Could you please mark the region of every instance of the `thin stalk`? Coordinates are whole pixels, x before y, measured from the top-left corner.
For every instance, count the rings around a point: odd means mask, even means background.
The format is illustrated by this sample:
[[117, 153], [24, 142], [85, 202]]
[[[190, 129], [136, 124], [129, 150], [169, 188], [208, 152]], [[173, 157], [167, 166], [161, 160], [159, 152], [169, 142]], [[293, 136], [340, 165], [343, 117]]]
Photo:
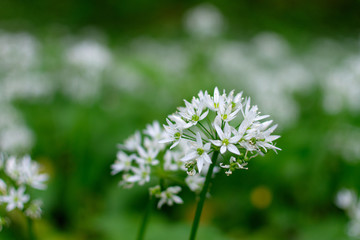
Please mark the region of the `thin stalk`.
[[213, 170], [217, 160], [219, 153], [219, 151], [214, 151], [213, 155], [212, 156], [212, 164], [210, 164], [206, 177], [204, 185], [202, 190], [200, 194], [200, 198], [198, 203], [193, 222], [191, 230], [190, 238], [188, 239], [193, 240], [195, 240], [196, 235], [199, 224], [202, 211], [206, 197], [212, 177]]
[[212, 135], [207, 128], [205, 128], [205, 126], [200, 122], [198, 122], [201, 127], [205, 130], [205, 134], [206, 132], [212, 139], [213, 137]]
[[210, 122], [209, 118], [206, 118], [209, 128], [212, 133], [212, 136], [214, 136], [216, 132], [216, 131], [212, 126], [211, 122]]
[[194, 134], [195, 137], [196, 135], [196, 133], [189, 128], [190, 129], [186, 129], [189, 131], [193, 134]]
[[196, 141], [197, 140], [193, 137], [187, 134], [183, 134], [183, 138]]
[[36, 240], [36, 238], [33, 229], [34, 231], [33, 226], [33, 221], [32, 219], [28, 217], [27, 219], [28, 225], [28, 239], [31, 240]]
[[143, 217], [139, 231], [138, 230], [137, 240], [143, 240], [145, 235], [147, 225], [148, 221], [151, 211], [154, 199], [155, 198], [150, 196], [149, 201], [148, 201], [146, 209]]

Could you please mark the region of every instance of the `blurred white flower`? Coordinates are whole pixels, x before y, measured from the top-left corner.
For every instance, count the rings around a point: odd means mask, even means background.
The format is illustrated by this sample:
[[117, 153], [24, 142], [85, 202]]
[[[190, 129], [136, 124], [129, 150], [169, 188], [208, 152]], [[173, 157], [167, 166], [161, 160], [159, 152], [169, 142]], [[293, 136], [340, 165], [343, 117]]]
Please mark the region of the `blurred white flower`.
[[329, 145], [329, 151], [336, 155], [340, 156], [346, 161], [351, 163], [355, 163], [360, 162], [360, 148], [358, 147], [360, 144], [360, 128], [353, 126], [349, 125], [345, 125], [338, 128], [329, 133], [328, 137], [327, 137]]
[[19, 163], [20, 173], [21, 174], [19, 179], [20, 183], [24, 183], [27, 184], [33, 188], [37, 189], [42, 190], [46, 189], [46, 183], [44, 183], [48, 180], [49, 176], [48, 175], [44, 173], [40, 173], [41, 169], [40, 170], [40, 165], [36, 162], [31, 160], [31, 158], [28, 154], [21, 159]]
[[112, 172], [110, 173], [113, 175], [114, 175], [122, 171], [128, 171], [130, 170], [132, 165], [132, 161], [135, 159], [134, 155], [132, 155], [128, 156], [127, 154], [122, 151], [119, 151], [117, 154], [117, 158], [114, 164], [111, 165]]
[[110, 63], [111, 59], [111, 54], [106, 46], [97, 41], [90, 39], [85, 39], [85, 40], [78, 42], [71, 46], [66, 49], [65, 58], [68, 62], [77, 66], [84, 68], [84, 70], [93, 71], [100, 71], [104, 69]]
[[190, 189], [191, 191], [196, 192], [200, 192], [203, 187], [205, 181], [205, 177], [204, 177], [200, 175], [190, 175], [186, 177], [185, 181], [187, 185]]
[[6, 209], [9, 212], [16, 208], [20, 209], [21, 211], [24, 207], [24, 204], [28, 202], [30, 198], [30, 196], [26, 194], [25, 193], [25, 188], [24, 186], [20, 186], [17, 190], [15, 188], [11, 187], [9, 191], [9, 194], [2, 197], [0, 201], [1, 201], [7, 204]]
[[38, 60], [39, 43], [34, 37], [27, 33], [7, 33], [3, 31], [0, 31], [0, 59], [2, 59], [0, 65], [0, 69], [4, 69], [6, 71], [16, 71], [28, 69], [32, 66], [36, 64]]
[[160, 199], [157, 206], [159, 208], [160, 208], [165, 204], [169, 205], [167, 206], [171, 206], [175, 203], [178, 204], [182, 204], [183, 202], [183, 200], [178, 196], [176, 195], [181, 191], [181, 187], [179, 186], [171, 186], [173, 187], [169, 187], [164, 191], [157, 195], [154, 195]]
[[24, 126], [18, 125], [20, 126], [12, 126], [11, 128], [1, 129], [0, 130], [0, 148], [2, 151], [11, 152], [16, 152], [19, 150], [27, 150], [31, 148], [33, 144], [34, 139], [33, 134], [29, 129]]
[[360, 200], [359, 198], [353, 190], [347, 189], [344, 188], [339, 191], [336, 196], [335, 201], [336, 205], [340, 208], [346, 211], [347, 214], [350, 219], [350, 223], [349, 221], [348, 226], [347, 232], [350, 237], [359, 238], [360, 238]]
[[129, 151], [133, 151], [137, 150], [137, 147], [141, 145], [141, 135], [140, 131], [136, 131], [134, 135], [130, 136], [129, 138], [125, 140], [124, 144], [118, 144], [118, 146], [120, 149], [124, 149]]
[[42, 201], [37, 199], [37, 200], [32, 201], [27, 209], [26, 208], [25, 214], [29, 217], [33, 219], [39, 219], [41, 217], [42, 211], [41, 207], [43, 204], [43, 202]]
[[6, 163], [5, 171], [9, 177], [19, 184], [27, 184], [33, 188], [42, 190], [46, 188], [46, 184], [45, 183], [48, 179], [48, 175], [40, 172], [40, 165], [37, 163], [31, 160], [30, 156], [27, 155], [22, 158], [18, 159], [16, 157], [12, 156], [9, 157]]
[[137, 182], [140, 185], [144, 185], [145, 183], [150, 181], [150, 166], [144, 164], [140, 164], [139, 167], [131, 167], [131, 169], [132, 175], [129, 175], [125, 180], [126, 182], [133, 183]]
[[210, 4], [206, 3], [189, 10], [186, 14], [184, 20], [184, 24], [185, 28], [188, 32], [190, 34], [195, 37], [202, 38], [211, 37], [215, 37], [221, 35], [224, 31], [225, 27], [225, 23], [224, 19], [222, 15], [216, 7]]

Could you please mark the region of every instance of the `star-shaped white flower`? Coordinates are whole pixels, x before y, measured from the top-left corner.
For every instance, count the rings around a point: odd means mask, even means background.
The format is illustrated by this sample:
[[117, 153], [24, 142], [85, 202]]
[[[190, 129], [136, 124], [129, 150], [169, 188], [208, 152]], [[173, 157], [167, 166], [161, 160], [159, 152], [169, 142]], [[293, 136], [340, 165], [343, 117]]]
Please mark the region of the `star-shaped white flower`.
[[139, 185], [142, 185], [146, 183], [144, 182], [149, 182], [150, 180], [150, 167], [147, 165], [146, 167], [144, 164], [140, 164], [138, 168], [136, 167], [132, 167], [131, 170], [133, 173], [133, 175], [128, 175], [124, 180], [129, 183], [133, 183], [138, 182]]
[[139, 156], [140, 157], [135, 157], [138, 163], [142, 164], [157, 165], [159, 162], [160, 161], [156, 159], [157, 154], [158, 156], [159, 151], [155, 149], [149, 148], [146, 149], [146, 150], [140, 146], [139, 145], [137, 149]]
[[168, 125], [164, 125], [165, 131], [167, 136], [163, 139], [158, 142], [160, 143], [166, 143], [173, 142], [173, 143], [170, 148], [171, 149], [178, 145], [183, 135], [183, 130], [191, 126], [191, 124], [188, 124], [179, 117], [179, 116], [172, 115], [168, 117], [175, 122], [175, 124], [173, 123], [168, 119], [166, 119]]
[[24, 204], [28, 202], [30, 198], [29, 195], [23, 193], [25, 192], [25, 186], [20, 186], [17, 191], [15, 188], [11, 187], [7, 196], [3, 196], [1, 200], [3, 202], [7, 203], [7, 205], [6, 210], [9, 212], [16, 208], [20, 209], [21, 211], [24, 207]]
[[211, 160], [208, 154], [209, 150], [210, 150], [211, 144], [209, 143], [203, 144], [203, 142], [201, 136], [199, 132], [197, 132], [196, 135], [196, 143], [192, 144], [191, 147], [191, 151], [180, 160], [184, 161], [188, 161], [191, 160], [196, 159], [197, 163], [198, 170], [200, 173], [202, 169], [205, 162], [210, 163], [211, 165]]
[[224, 130], [222, 130], [220, 126], [217, 124], [215, 124], [215, 128], [219, 137], [222, 140], [210, 140], [214, 145], [220, 147], [220, 154], [224, 154], [227, 150], [235, 154], [240, 155], [240, 153], [237, 147], [235, 146], [241, 138], [241, 136], [239, 135], [231, 136], [233, 131], [232, 130], [230, 125], [226, 122], [225, 121]]
[[181, 187], [179, 186], [172, 186], [174, 187], [169, 187], [164, 191], [160, 193], [157, 197], [160, 197], [157, 207], [161, 209], [162, 205], [166, 204], [170, 206], [172, 206], [174, 203], [181, 204], [183, 203], [183, 200], [178, 196], [176, 195], [181, 191]]
[[21, 174], [20, 179], [19, 177], [20, 183], [25, 183], [29, 185], [34, 188], [42, 190], [46, 188], [46, 184], [45, 183], [48, 179], [48, 175], [43, 173], [40, 173], [40, 165], [36, 162], [32, 161], [30, 156], [26, 155], [21, 160], [18, 166], [19, 167], [19, 171]]
[[148, 124], [143, 132], [147, 135], [151, 137], [152, 139], [157, 140], [161, 140], [164, 136], [164, 132], [161, 127], [158, 121], [154, 121], [153, 124]]
[[124, 149], [130, 151], [135, 151], [138, 145], [139, 146], [141, 143], [141, 133], [138, 131], [136, 131], [134, 135], [131, 136], [127, 139], [126, 139], [124, 144], [120, 144], [117, 146], [121, 149]]
[[228, 122], [229, 122], [237, 117], [238, 113], [241, 109], [242, 108], [235, 108], [235, 111], [232, 106], [232, 105], [221, 104], [219, 108], [218, 115], [223, 121]]
[[190, 190], [194, 192], [200, 192], [203, 186], [205, 181], [205, 177], [204, 177], [199, 174], [195, 174], [197, 175], [188, 175], [185, 180], [185, 181], [187, 185], [190, 189]]
[[234, 90], [232, 90], [229, 94], [226, 100], [227, 104], [230, 105], [231, 105], [232, 109], [235, 109], [242, 108], [242, 103], [243, 99], [242, 96], [243, 92], [241, 92], [237, 94], [234, 97]]
[[267, 149], [271, 149], [275, 151], [276, 153], [276, 150], [281, 150], [281, 149], [273, 145], [272, 142], [280, 137], [281, 136], [275, 135], [270, 135], [277, 127], [277, 125], [273, 125], [272, 127], [268, 128], [272, 122], [273, 121], [267, 121], [263, 123], [255, 123], [253, 124], [251, 129], [248, 130], [246, 135], [243, 137], [245, 141], [240, 141], [240, 145], [247, 149], [249, 151], [259, 151], [261, 147], [266, 153]]
[[222, 105], [225, 101], [225, 97], [224, 95], [220, 95], [220, 93], [217, 87], [215, 87], [214, 92], [214, 94], [212, 98], [206, 91], [204, 96], [204, 102], [208, 107], [210, 109], [213, 111], [218, 111], [221, 104]]
[[180, 107], [179, 110], [179, 115], [186, 120], [194, 125], [198, 122], [204, 119], [208, 114], [209, 110], [203, 112], [203, 106], [200, 101], [194, 98], [191, 104], [188, 101], [184, 100], [186, 107]]
[[131, 167], [132, 162], [134, 159], [134, 155], [128, 155], [122, 151], [119, 151], [117, 154], [117, 158], [114, 164], [111, 165], [112, 172], [110, 173], [113, 175], [114, 175], [122, 171], [129, 171]]

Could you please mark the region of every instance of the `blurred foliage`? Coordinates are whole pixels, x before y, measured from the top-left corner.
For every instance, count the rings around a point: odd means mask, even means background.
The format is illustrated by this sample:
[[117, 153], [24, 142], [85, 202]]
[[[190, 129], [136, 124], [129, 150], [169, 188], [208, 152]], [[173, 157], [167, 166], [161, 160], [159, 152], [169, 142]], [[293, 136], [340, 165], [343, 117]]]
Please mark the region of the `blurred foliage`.
[[[107, 0], [77, 1], [65, 0], [60, 2], [44, 0], [25, 1], [21, 0], [2, 0], [0, 12], [0, 23], [5, 27], [21, 29], [26, 28], [34, 31], [46, 29], [55, 25], [65, 26], [75, 31], [87, 26], [95, 27], [103, 30], [114, 36], [122, 38], [141, 34], [145, 32], [159, 35], [168, 34], [176, 34], [175, 28], [181, 26], [181, 18], [186, 10], [203, 2], [201, 1], [189, 1], [163, 0], [159, 1], [139, 0], [125, 0], [121, 1]], [[242, 35], [252, 34], [259, 31], [273, 31], [294, 37], [304, 37], [315, 36], [319, 34], [326, 35], [334, 35], [352, 34], [359, 29], [360, 17], [358, 13], [360, 9], [360, 2], [356, 0], [319, 0], [313, 1], [289, 0], [228, 1], [213, 0], [208, 2], [216, 5], [231, 21], [233, 27], [241, 30]]]
[[[10, 73], [39, 74], [52, 84], [48, 95], [31, 97], [25, 94], [13, 97], [8, 91], [1, 91], [0, 103], [14, 107], [19, 112], [21, 121], [33, 134], [34, 144], [30, 151], [33, 158], [44, 164], [51, 177], [47, 191], [40, 194], [44, 201], [44, 218], [35, 223], [38, 239], [54, 240], [69, 239], [133, 239], [138, 228], [147, 198], [147, 188], [122, 189], [117, 186], [118, 177], [110, 176], [110, 166], [115, 159], [117, 143], [155, 119], [161, 122], [182, 103], [182, 99], [189, 99], [200, 90], [212, 91], [214, 87], [242, 90], [279, 122], [279, 147], [284, 150], [250, 162], [248, 171], [238, 171], [229, 177], [220, 173], [211, 187], [211, 198], [206, 202], [198, 239], [248, 239], [254, 240], [289, 239], [293, 240], [346, 239], [346, 215], [334, 206], [334, 197], [339, 189], [345, 186], [360, 190], [359, 155], [351, 155], [350, 160], [342, 150], [360, 140], [349, 133], [359, 132], [360, 123], [359, 102], [350, 97], [350, 89], [359, 89], [359, 80], [344, 82], [345, 90], [330, 81], [329, 74], [338, 69], [341, 73], [353, 68], [355, 77], [360, 66], [351, 67], [360, 54], [358, 38], [360, 1], [300, 1], [270, 0], [234, 2], [226, 1], [212, 1], [221, 11], [227, 22], [227, 31], [213, 38], [190, 36], [182, 28], [184, 16], [191, 7], [197, 6], [198, 2], [188, 1], [59, 1], [36, 0], [29, 2], [18, 0], [2, 0], [0, 11], [0, 27], [8, 32], [0, 32], [11, 40], [26, 38], [34, 39], [38, 55], [28, 68], [16, 65], [23, 60], [22, 51], [12, 67], [0, 63], [1, 83], [5, 82]], [[184, 239], [188, 236], [196, 202], [195, 195], [185, 192], [183, 205], [153, 211], [146, 239]], [[76, 55], [66, 57], [71, 48], [88, 42], [93, 50], [100, 45], [100, 55], [85, 56], [85, 67], [70, 62]], [[15, 215], [13, 224], [1, 232], [1, 239], [24, 239], [24, 225]], [[86, 63], [86, 58], [98, 58], [103, 61]], [[282, 35], [260, 34], [264, 31], [272, 31]], [[86, 86], [94, 86], [94, 92], [85, 92]], [[295, 66], [295, 74], [286, 71]], [[319, 40], [331, 35], [332, 39]]]

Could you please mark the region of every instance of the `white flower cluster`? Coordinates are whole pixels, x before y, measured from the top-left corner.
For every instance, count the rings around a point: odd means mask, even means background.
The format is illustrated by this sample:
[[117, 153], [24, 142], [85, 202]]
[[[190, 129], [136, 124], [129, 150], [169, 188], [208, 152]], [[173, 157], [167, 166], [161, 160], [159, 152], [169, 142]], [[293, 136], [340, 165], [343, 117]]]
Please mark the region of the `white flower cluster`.
[[[30, 156], [25, 156], [21, 158], [17, 158], [13, 156], [6, 157], [2, 152], [0, 155], [0, 207], [5, 207], [6, 211], [10, 212], [16, 209], [23, 211], [25, 215], [33, 219], [40, 218], [42, 201], [38, 199], [32, 200], [28, 191], [31, 188], [42, 190], [46, 189], [46, 182], [48, 178], [48, 175], [40, 172], [40, 165], [37, 163], [31, 160]], [[7, 222], [5, 217], [0, 216], [0, 228]]]
[[350, 219], [350, 221], [348, 225], [348, 236], [356, 238], [360, 238], [360, 199], [353, 190], [347, 189], [343, 189], [338, 192], [338, 193], [335, 200], [336, 205], [340, 208], [346, 211], [346, 212]]
[[[185, 171], [184, 162], [180, 160], [183, 155], [183, 151], [180, 146], [177, 151], [169, 151], [169, 145], [158, 142], [167, 136], [158, 121], [154, 121], [152, 125], [148, 124], [146, 128], [142, 133], [138, 131], [124, 142], [124, 144], [118, 145], [120, 149], [117, 154], [117, 158], [115, 162], [111, 167], [112, 171], [112, 175], [122, 173], [122, 179], [119, 185], [126, 187], [131, 187], [135, 184], [142, 185], [151, 181], [155, 176], [160, 180], [160, 184], [150, 188], [150, 195], [160, 199], [158, 203], [158, 209], [164, 204], [171, 205], [175, 203], [179, 204], [183, 202], [181, 198], [177, 195], [181, 190], [181, 186], [170, 186], [169, 183], [185, 183], [179, 176]], [[204, 179], [196, 178], [186, 178], [185, 182], [192, 191], [198, 191], [202, 186]], [[175, 173], [180, 171], [180, 174]]]
[[[226, 169], [225, 173], [229, 175], [237, 169], [246, 169], [247, 161], [259, 154], [265, 153], [268, 149], [279, 150], [272, 142], [280, 137], [272, 134], [277, 125], [270, 127], [272, 120], [262, 122], [260, 121], [270, 116], [259, 114], [257, 106], [250, 106], [250, 99], [242, 99], [242, 93], [235, 94], [232, 90], [228, 95], [224, 92], [220, 94], [219, 89], [215, 88], [213, 97], [206, 92], [201, 92], [189, 102], [185, 100], [185, 107], [180, 107], [177, 112], [169, 116], [167, 120], [167, 125], [164, 125], [165, 131], [161, 128], [159, 123], [155, 121], [152, 125], [148, 125], [142, 133], [138, 131], [121, 145], [117, 155], [117, 159], [111, 167], [113, 175], [122, 172], [122, 179], [119, 184], [125, 187], [132, 187], [135, 183], [142, 185], [151, 181], [152, 176], [157, 176], [161, 184], [150, 188], [150, 194], [160, 199], [158, 205], [159, 209], [163, 204], [183, 203], [182, 199], [177, 195], [181, 190], [181, 186], [171, 186], [173, 182], [187, 185], [191, 191], [200, 192], [205, 182], [205, 177], [212, 162], [210, 154], [215, 151], [219, 151], [223, 158], [219, 166]], [[188, 173], [184, 181], [179, 176], [178, 171]], [[218, 172], [220, 167], [214, 167], [214, 172]]]
[[[202, 173], [204, 167], [212, 163], [209, 155], [215, 151], [219, 151], [223, 157], [220, 167], [227, 169], [225, 173], [229, 176], [235, 169], [246, 169], [247, 161], [255, 157], [259, 154], [265, 153], [270, 149], [275, 150], [281, 150], [272, 143], [281, 136], [271, 135], [278, 125], [269, 126], [272, 124], [272, 120], [261, 122], [261, 120], [268, 118], [270, 115], [261, 115], [258, 111], [258, 106], [250, 106], [250, 98], [243, 99], [242, 92], [235, 94], [234, 90], [227, 94], [224, 89], [222, 95], [216, 87], [212, 96], [206, 91], [200, 91], [197, 97], [193, 97], [191, 103], [185, 100], [185, 107], [179, 107], [178, 111], [168, 117], [164, 126], [167, 136], [159, 142], [164, 143], [172, 143], [171, 149], [181, 143], [187, 143], [186, 155], [181, 159], [186, 162], [187, 173], [190, 175], [197, 173]], [[229, 157], [224, 157], [226, 153]]]

